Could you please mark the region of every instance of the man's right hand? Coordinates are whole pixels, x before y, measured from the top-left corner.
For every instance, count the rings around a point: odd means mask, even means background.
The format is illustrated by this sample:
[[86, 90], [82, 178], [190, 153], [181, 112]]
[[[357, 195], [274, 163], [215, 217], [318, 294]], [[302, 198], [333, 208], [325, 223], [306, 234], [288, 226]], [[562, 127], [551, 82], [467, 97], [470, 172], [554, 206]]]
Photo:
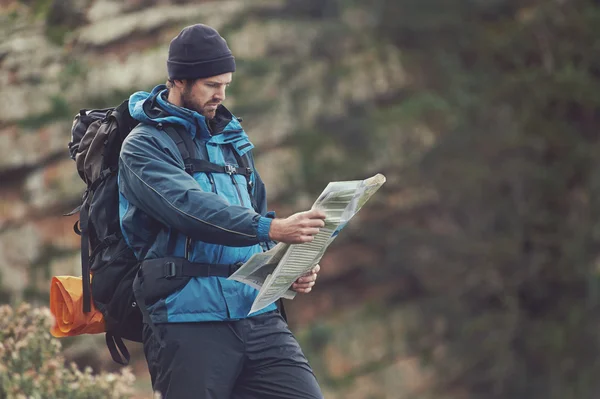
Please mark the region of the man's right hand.
[[320, 228], [324, 227], [324, 220], [326, 216], [324, 212], [319, 210], [312, 210], [304, 212], [299, 212], [285, 219], [274, 219], [271, 224], [269, 234], [270, 240], [291, 244], [300, 244], [313, 241], [315, 235], [319, 233]]

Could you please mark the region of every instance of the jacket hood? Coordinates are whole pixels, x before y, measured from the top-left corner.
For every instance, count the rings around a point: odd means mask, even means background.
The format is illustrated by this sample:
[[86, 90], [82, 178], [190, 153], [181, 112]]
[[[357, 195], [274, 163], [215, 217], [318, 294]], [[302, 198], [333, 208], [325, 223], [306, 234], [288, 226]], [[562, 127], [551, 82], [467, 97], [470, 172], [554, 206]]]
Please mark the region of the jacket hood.
[[168, 90], [165, 84], [155, 87], [150, 93], [143, 91], [136, 92], [129, 97], [129, 110], [132, 117], [142, 123], [153, 125], [164, 124], [178, 124], [183, 126], [194, 138], [197, 134], [208, 139], [212, 137], [225, 136], [213, 141], [225, 142], [233, 140], [232, 135], [241, 135], [247, 137], [240, 124], [238, 119], [228, 110], [223, 105], [219, 106], [215, 117], [211, 122], [213, 134], [208, 130], [206, 118], [197, 112], [189, 109], [177, 106], [167, 101]]

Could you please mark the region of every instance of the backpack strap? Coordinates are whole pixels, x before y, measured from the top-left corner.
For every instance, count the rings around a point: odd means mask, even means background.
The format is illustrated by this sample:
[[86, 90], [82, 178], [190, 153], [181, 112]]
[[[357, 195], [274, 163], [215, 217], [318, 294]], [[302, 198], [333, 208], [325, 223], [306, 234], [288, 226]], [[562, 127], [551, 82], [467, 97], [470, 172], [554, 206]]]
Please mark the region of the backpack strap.
[[243, 169], [247, 171], [247, 174], [244, 174], [247, 182], [247, 188], [253, 209], [257, 212], [260, 213], [253, 194], [253, 188], [254, 184], [251, 178], [253, 171], [250, 167], [249, 152], [247, 152], [242, 156], [238, 153], [236, 149], [232, 147], [232, 151], [237, 162], [239, 166]]
[[[246, 166], [242, 166], [239, 160], [240, 168], [233, 165], [221, 165], [213, 163], [209, 161], [197, 158], [197, 151], [192, 139], [187, 133], [180, 133], [180, 130], [171, 125], [166, 125], [159, 124], [156, 126], [166, 132], [175, 143], [184, 161], [186, 172], [192, 174], [196, 172], [213, 173], [226, 173], [230, 175], [235, 174], [244, 175], [248, 180], [252, 173], [252, 169]], [[237, 161], [238, 155], [234, 152]]]
[[284, 305], [283, 298], [281, 298], [277, 301], [278, 303], [277, 307], [280, 314], [286, 323], [288, 322], [287, 317], [287, 316]]
[[248, 192], [251, 199], [253, 208], [257, 209], [253, 195], [253, 183], [251, 178], [253, 171], [250, 167], [250, 163], [247, 155], [240, 156], [233, 146], [232, 149], [233, 153], [239, 166], [229, 165], [219, 165], [203, 159], [197, 159], [197, 155], [196, 148], [190, 136], [186, 133], [181, 134], [179, 130], [171, 125], [167, 125], [157, 124], [158, 128], [164, 130], [175, 143], [184, 161], [186, 172], [192, 175], [196, 172], [213, 173], [225, 173], [230, 175], [237, 174], [243, 175], [246, 179]]
[[169, 136], [175, 143], [186, 165], [186, 171], [190, 173], [187, 169], [187, 161], [192, 159], [196, 159], [197, 157], [196, 149], [192, 139], [188, 134], [180, 134], [177, 128], [172, 125], [168, 125], [166, 126], [160, 123], [156, 126], [160, 129], [166, 132]]
[[108, 348], [112, 358], [115, 362], [124, 366], [128, 365], [131, 357], [129, 352], [125, 344], [120, 336], [117, 336], [109, 332], [108, 331], [105, 335], [106, 344]]
[[201, 263], [191, 262], [185, 258], [175, 257], [168, 257], [166, 258], [150, 259], [142, 261], [140, 266], [143, 271], [144, 279], [151, 281], [163, 279], [171, 279], [185, 277], [222, 277], [226, 278], [233, 274], [242, 264], [241, 262], [234, 264], [223, 264]]
[[251, 175], [253, 171], [249, 168], [239, 167], [232, 165], [225, 165], [225, 166], [216, 164], [209, 161], [198, 159], [188, 159], [186, 162], [186, 171], [193, 174], [194, 172], [217, 173], [225, 173], [231, 175], [235, 174], [239, 174], [245, 176], [248, 180]]
[[114, 117], [117, 121], [119, 128], [119, 132], [123, 134], [120, 138], [120, 141], [124, 141], [125, 137], [139, 122], [132, 117], [129, 111], [129, 101], [130, 100], [126, 99], [118, 106], [112, 111], [110, 115]]
[[81, 240], [81, 253], [82, 275], [83, 293], [82, 291], [83, 307], [83, 312], [88, 314], [91, 310], [91, 291], [90, 268], [90, 256], [89, 233], [88, 227], [89, 215], [89, 201], [90, 191], [86, 190], [80, 212], [79, 225]]

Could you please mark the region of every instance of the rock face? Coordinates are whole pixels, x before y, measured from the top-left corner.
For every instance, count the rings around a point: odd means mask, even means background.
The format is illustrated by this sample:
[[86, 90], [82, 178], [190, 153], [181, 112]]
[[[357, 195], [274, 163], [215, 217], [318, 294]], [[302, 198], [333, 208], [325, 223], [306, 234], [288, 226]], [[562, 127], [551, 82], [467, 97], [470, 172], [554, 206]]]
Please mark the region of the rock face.
[[[385, 216], [409, 206], [412, 198], [426, 198], [427, 193], [394, 193], [399, 181], [396, 168], [404, 162], [407, 147], [413, 156], [432, 145], [433, 135], [422, 129], [399, 129], [384, 113], [411, 80], [403, 70], [398, 49], [369, 37], [369, 21], [353, 6], [331, 8], [331, 15], [323, 15], [298, 1], [111, 1], [103, 0], [69, 1], [68, 15], [58, 9], [63, 2], [23, 2], [0, 1], [0, 144], [0, 288], [3, 300], [23, 299], [46, 302], [49, 275], [77, 274], [78, 237], [71, 231], [76, 218], [59, 216], [76, 206], [83, 188], [67, 151], [72, 117], [81, 108], [113, 106], [136, 90], [147, 90], [166, 80], [166, 58], [169, 40], [184, 26], [201, 21], [216, 27], [228, 40], [239, 66], [226, 104], [244, 119], [244, 125], [257, 147], [257, 163], [271, 200], [271, 207], [282, 215], [308, 207], [327, 181], [343, 179], [362, 179], [382, 170], [388, 176], [388, 187], [359, 215], [323, 261], [324, 270], [314, 295], [293, 302], [290, 306], [292, 323], [305, 331], [302, 335], [311, 349], [311, 355], [329, 398], [408, 397], [427, 378], [426, 374], [404, 382], [394, 380], [395, 373], [421, 373], [413, 360], [403, 358], [398, 336], [391, 350], [378, 337], [399, 334], [400, 317], [376, 313], [359, 329], [347, 329], [364, 316], [364, 312], [339, 313], [345, 309], [389, 297], [396, 292], [400, 279], [366, 279], [366, 269], [374, 264], [394, 266], [392, 260], [365, 241], [364, 231], [377, 231], [379, 223], [395, 228]], [[317, 343], [321, 324], [327, 337], [322, 344]], [[321, 321], [335, 313], [340, 320], [331, 323]], [[355, 379], [361, 389], [341, 384]], [[359, 125], [349, 117], [361, 116]]]

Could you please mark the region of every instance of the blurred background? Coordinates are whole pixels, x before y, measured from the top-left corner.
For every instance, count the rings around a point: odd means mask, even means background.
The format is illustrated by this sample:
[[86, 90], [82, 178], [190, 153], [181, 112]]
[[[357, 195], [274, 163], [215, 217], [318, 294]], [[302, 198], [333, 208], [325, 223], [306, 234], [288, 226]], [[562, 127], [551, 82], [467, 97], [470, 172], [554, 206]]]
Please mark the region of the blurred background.
[[[168, 43], [185, 25], [207, 23], [226, 37], [239, 65], [225, 103], [240, 118], [256, 147], [257, 166], [266, 183], [271, 207], [280, 217], [308, 208], [329, 181], [363, 179], [382, 172], [389, 180], [329, 248], [315, 291], [286, 304], [290, 325], [301, 342], [328, 399], [591, 399], [600, 397], [599, 307], [600, 175], [600, 4], [591, 0], [224, 0], [0, 0], [0, 303], [47, 306], [50, 276], [63, 274], [80, 275], [79, 237], [72, 232], [76, 217], [61, 217], [77, 205], [84, 187], [67, 152], [72, 118], [80, 108], [115, 106], [132, 93], [165, 82]], [[66, 360], [101, 371], [116, 371], [101, 335], [61, 339]], [[132, 344], [136, 397], [151, 397], [150, 383], [141, 347]]]

